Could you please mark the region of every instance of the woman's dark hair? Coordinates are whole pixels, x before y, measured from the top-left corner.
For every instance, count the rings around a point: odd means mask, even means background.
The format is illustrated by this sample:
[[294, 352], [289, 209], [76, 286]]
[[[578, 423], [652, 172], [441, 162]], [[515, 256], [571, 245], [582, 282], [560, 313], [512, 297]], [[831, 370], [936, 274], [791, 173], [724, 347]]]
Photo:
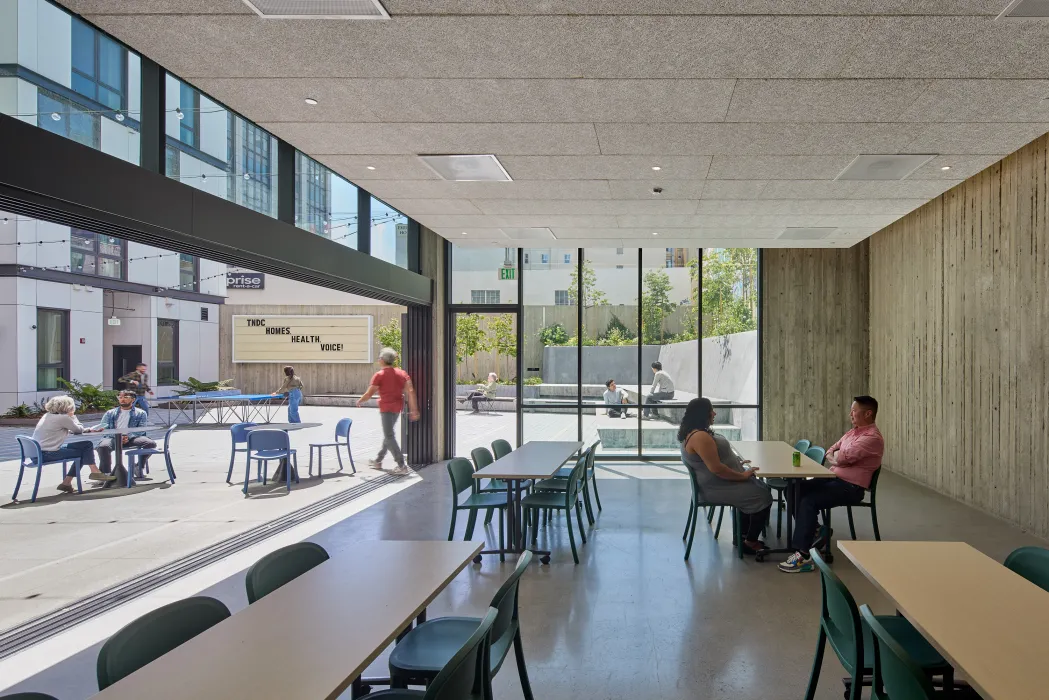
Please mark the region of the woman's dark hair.
[[695, 430], [710, 432], [712, 407], [711, 401], [707, 398], [693, 398], [687, 405], [677, 436], [678, 442], [683, 442]]
[[293, 367], [291, 366], [285, 366], [283, 369], [284, 374], [287, 376], [293, 376], [295, 372]]

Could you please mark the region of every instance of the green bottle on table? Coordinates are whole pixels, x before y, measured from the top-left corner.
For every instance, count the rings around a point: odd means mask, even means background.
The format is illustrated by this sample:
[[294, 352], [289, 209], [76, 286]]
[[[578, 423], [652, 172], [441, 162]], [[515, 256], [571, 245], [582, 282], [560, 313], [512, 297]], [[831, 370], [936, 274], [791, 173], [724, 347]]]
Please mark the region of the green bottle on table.
[[801, 467], [801, 453], [798, 451], [794, 451], [792, 455], [792, 463], [793, 467]]

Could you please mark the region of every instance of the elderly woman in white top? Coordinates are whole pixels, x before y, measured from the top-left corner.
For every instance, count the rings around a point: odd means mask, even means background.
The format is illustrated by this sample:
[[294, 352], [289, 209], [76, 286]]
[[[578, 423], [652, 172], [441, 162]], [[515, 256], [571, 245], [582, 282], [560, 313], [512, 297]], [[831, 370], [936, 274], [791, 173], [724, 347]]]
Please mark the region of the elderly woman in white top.
[[[88, 466], [91, 472], [88, 478], [98, 481], [113, 481], [115, 476], [102, 473], [95, 464], [94, 445], [88, 440], [65, 443], [69, 434], [80, 434], [93, 431], [83, 426], [75, 415], [75, 403], [70, 396], [54, 396], [45, 403], [46, 412], [40, 419], [31, 437], [40, 443], [45, 461], [81, 458], [81, 466]], [[75, 492], [71, 482], [75, 476], [74, 466], [57, 489], [69, 493]]]
[[475, 389], [471, 391], [459, 401], [463, 403], [468, 401], [472, 402], [473, 408], [472, 413], [479, 413], [479, 402], [484, 399], [490, 399], [495, 397], [497, 389], [497, 383], [498, 377], [495, 372], [489, 372], [487, 382], [482, 382], [477, 384]]

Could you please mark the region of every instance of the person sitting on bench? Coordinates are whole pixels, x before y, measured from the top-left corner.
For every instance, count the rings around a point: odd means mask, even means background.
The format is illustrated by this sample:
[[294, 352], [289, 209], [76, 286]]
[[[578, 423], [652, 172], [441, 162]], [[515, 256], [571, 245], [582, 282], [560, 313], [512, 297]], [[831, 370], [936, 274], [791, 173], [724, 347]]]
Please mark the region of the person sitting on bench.
[[[650, 391], [644, 402], [646, 405], [651, 404], [657, 404], [662, 400], [669, 400], [674, 398], [675, 394], [675, 389], [673, 381], [667, 372], [663, 371], [662, 364], [658, 361], [654, 361], [651, 365], [654, 375]], [[658, 410], [645, 407], [643, 413], [643, 417], [647, 419], [658, 418]]]
[[473, 407], [472, 413], [479, 413], [479, 402], [483, 400], [492, 400], [496, 395], [496, 384], [498, 378], [496, 372], [489, 372], [487, 382], [478, 383], [475, 389], [470, 392], [461, 401], [461, 404], [471, 400]]
[[628, 403], [628, 397], [625, 390], [617, 387], [614, 379], [608, 379], [605, 384], [606, 390], [603, 395], [607, 410], [608, 417], [616, 417], [627, 418], [628, 414], [626, 408], [617, 408], [613, 406]]

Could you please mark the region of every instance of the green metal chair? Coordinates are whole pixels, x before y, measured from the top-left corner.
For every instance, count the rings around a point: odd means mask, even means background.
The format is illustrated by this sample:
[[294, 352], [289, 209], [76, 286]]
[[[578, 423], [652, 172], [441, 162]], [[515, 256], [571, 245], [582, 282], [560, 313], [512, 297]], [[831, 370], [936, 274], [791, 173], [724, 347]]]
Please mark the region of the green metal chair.
[[582, 487], [581, 483], [585, 478], [586, 459], [585, 454], [579, 457], [563, 492], [539, 490], [538, 483], [534, 492], [523, 497], [521, 502], [525, 512], [531, 514], [532, 542], [538, 539], [539, 511], [545, 509], [556, 511], [561, 510], [565, 511], [565, 517], [574, 563], [579, 564], [572, 524], [572, 513], [574, 509], [583, 545], [587, 542], [581, 514], [582, 508], [579, 497], [579, 492]]
[[1049, 591], [1049, 549], [1035, 546], [1025, 546], [1015, 550], [1005, 559], [1004, 566], [1045, 590]]
[[432, 681], [425, 691], [394, 688], [364, 695], [361, 700], [492, 700], [490, 661], [491, 649], [491, 632], [500, 611], [491, 607], [472, 634]]
[[96, 671], [99, 690], [104, 689], [229, 617], [231, 613], [223, 603], [211, 597], [198, 596], [181, 600], [168, 604], [146, 614], [119, 630], [104, 643], [98, 654]]
[[511, 453], [513, 449], [511, 445], [507, 440], [502, 439], [498, 439], [491, 442], [492, 451], [496, 459], [501, 458]]
[[256, 601], [329, 559], [329, 555], [323, 547], [311, 542], [299, 542], [276, 550], [268, 554], [254, 564], [247, 572], [245, 582], [249, 604]]
[[[476, 485], [473, 476], [474, 470], [470, 462], [463, 458], [454, 458], [448, 462], [447, 469], [452, 485], [452, 512], [448, 540], [453, 540], [458, 510], [469, 510], [469, 515], [464, 540], [472, 539], [478, 509], [493, 509], [505, 510], [508, 506], [506, 493], [487, 493], [475, 491]], [[504, 550], [504, 528], [503, 517], [499, 518], [499, 548]], [[460, 495], [468, 490], [471, 494], [464, 500], [460, 501]], [[500, 553], [500, 561], [505, 560], [505, 555]]]
[[700, 489], [693, 470], [686, 467], [690, 478], [692, 493], [690, 508], [685, 530], [687, 537], [687, 541], [684, 560], [688, 561], [692, 547], [699, 515], [699, 509], [704, 507], [708, 509], [708, 524], [712, 524], [712, 518], [715, 510], [720, 508], [720, 512], [714, 533], [715, 541], [720, 533], [725, 507], [730, 507], [733, 530], [733, 545], [737, 547], [739, 558], [743, 559], [743, 553], [739, 519], [735, 508], [731, 505], [709, 501], [703, 495]]
[[881, 469], [880, 465], [872, 475], [870, 486], [868, 490], [870, 497], [869, 501], [847, 506], [846, 505], [851, 537], [855, 541], [856, 535], [853, 517], [852, 508], [869, 508], [871, 512], [872, 523], [875, 539], [879, 541], [881, 540], [877, 516], [876, 503], [876, 499], [877, 485]]
[[[875, 664], [874, 646], [870, 628], [861, 624], [858, 608], [853, 597], [845, 585], [832, 571], [815, 548], [809, 551], [821, 574], [822, 590], [822, 605], [817, 646], [807, 691], [805, 696], [806, 700], [814, 699], [827, 642], [851, 677], [845, 679], [845, 700], [860, 700], [862, 686], [869, 685]], [[898, 616], [876, 616], [878, 620], [906, 650], [926, 675], [943, 677], [944, 688], [953, 686], [953, 669], [944, 659], [905, 618]]]
[[[585, 461], [584, 476], [581, 486], [581, 492], [583, 504], [589, 525], [594, 525], [596, 521], [589, 493], [589, 483], [592, 473], [596, 471], [594, 466], [596, 443], [581, 454], [577, 461], [581, 460]], [[551, 491], [564, 492], [567, 488], [568, 481], [575, 467], [570, 467], [565, 475], [561, 475], [565, 468], [560, 469], [555, 476], [535, 483], [533, 488], [538, 491]], [[596, 495], [596, 478], [594, 482]], [[600, 510], [600, 503], [597, 504]]]
[[874, 639], [874, 659], [872, 693], [872, 700], [932, 700], [936, 699], [969, 700], [978, 700], [980, 696], [970, 688], [955, 688], [948, 690], [936, 690], [922, 668], [884, 625], [884, 617], [875, 616], [867, 604], [860, 606], [860, 613], [864, 623], [872, 632]]
[[[479, 470], [495, 462], [492, 453], [486, 448], [480, 447], [471, 450], [471, 456], [475, 469]], [[474, 480], [474, 486], [476, 491], [484, 493], [506, 493], [508, 485], [504, 480], [496, 479], [489, 479], [486, 485], [481, 486], [478, 481]], [[492, 520], [494, 513], [494, 509], [489, 509], [486, 514], [484, 524], [488, 525]], [[531, 481], [521, 481], [521, 489], [526, 489], [530, 487]]]
[[[414, 628], [394, 647], [389, 660], [391, 687], [402, 688], [412, 685], [429, 685], [455, 653], [477, 628], [481, 620], [473, 617], [445, 617], [427, 621]], [[518, 606], [519, 582], [533, 558], [532, 552], [526, 551], [521, 556], [515, 570], [497, 591], [490, 606], [499, 612], [491, 631], [490, 673], [493, 677], [498, 673], [513, 645], [524, 698], [528, 700], [533, 698], [527, 673], [521, 640]]]

